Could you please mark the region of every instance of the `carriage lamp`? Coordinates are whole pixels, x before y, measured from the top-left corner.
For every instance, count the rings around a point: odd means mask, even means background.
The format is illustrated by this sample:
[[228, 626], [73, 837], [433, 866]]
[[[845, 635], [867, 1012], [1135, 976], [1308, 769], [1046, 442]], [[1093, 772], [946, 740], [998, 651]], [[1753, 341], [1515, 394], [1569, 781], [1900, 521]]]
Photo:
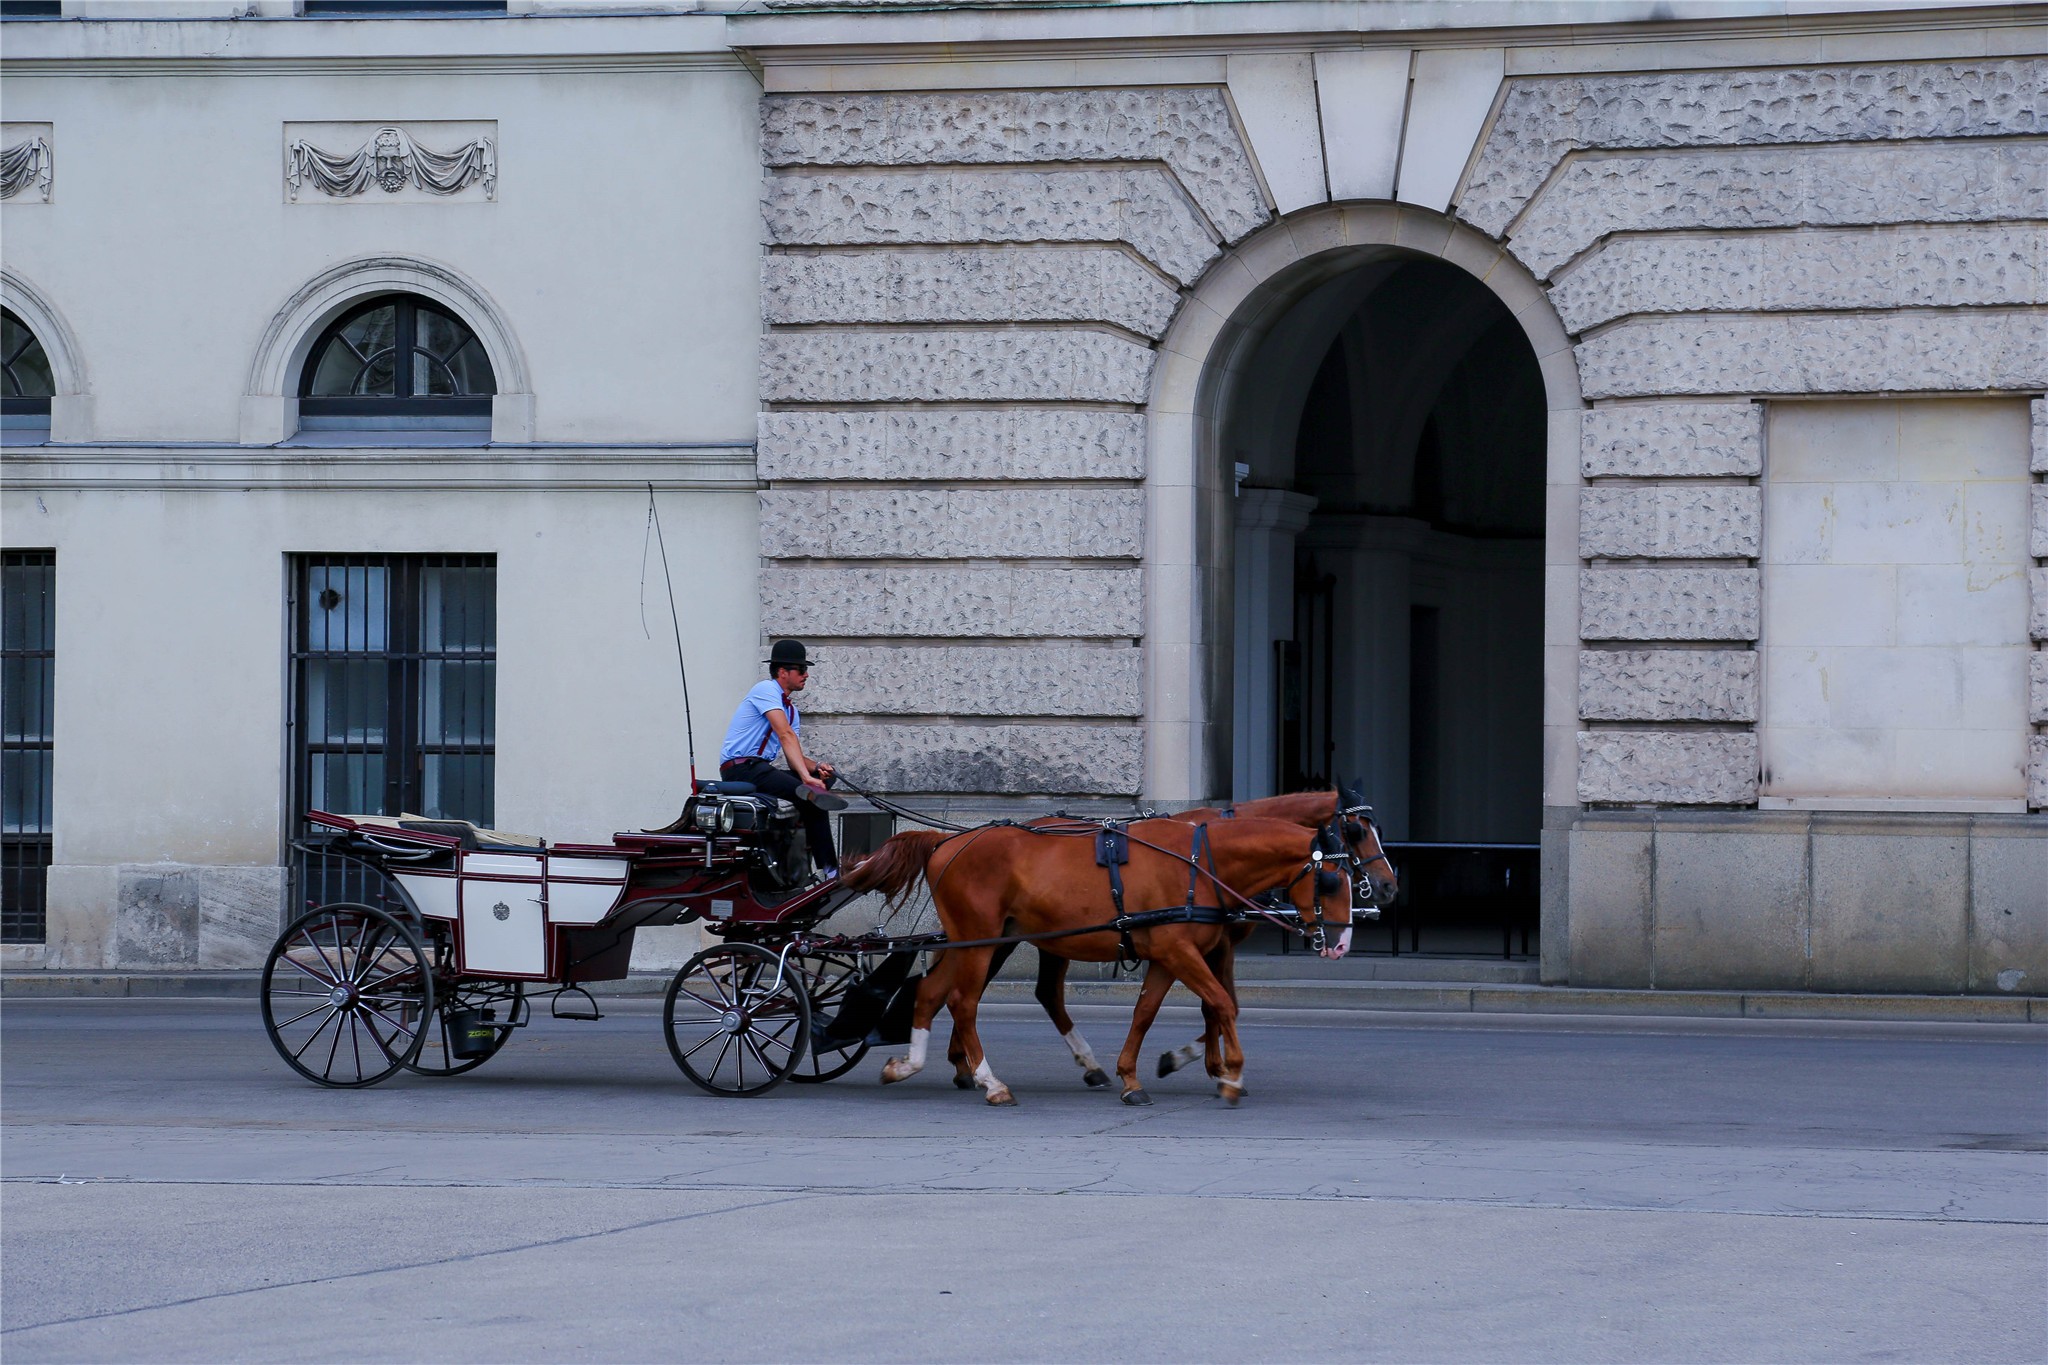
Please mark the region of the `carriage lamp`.
[[734, 831], [735, 819], [732, 803], [720, 801], [713, 803], [698, 803], [693, 814], [693, 822], [701, 832], [714, 835], [729, 835]]

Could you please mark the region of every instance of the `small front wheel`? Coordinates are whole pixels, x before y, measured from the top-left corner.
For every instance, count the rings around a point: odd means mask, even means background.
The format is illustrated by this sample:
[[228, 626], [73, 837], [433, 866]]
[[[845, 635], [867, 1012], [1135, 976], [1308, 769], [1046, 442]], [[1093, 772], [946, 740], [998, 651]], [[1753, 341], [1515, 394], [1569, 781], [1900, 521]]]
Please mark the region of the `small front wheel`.
[[435, 1009], [431, 968], [420, 938], [408, 924], [382, 909], [344, 902], [312, 910], [288, 926], [269, 954], [261, 979], [262, 1013], [267, 1036], [287, 1063], [306, 1078], [324, 1086], [354, 1088], [380, 1083], [416, 1059]]
[[[850, 989], [862, 979], [862, 959], [851, 954], [825, 954], [801, 957], [791, 954], [791, 967], [801, 969], [806, 978], [811, 1014], [821, 1030], [826, 1020], [838, 1014]], [[788, 1077], [794, 1083], [819, 1084], [847, 1073], [865, 1057], [870, 1047], [865, 1037], [821, 1050], [819, 1035], [814, 1031], [807, 1051]]]
[[680, 970], [668, 989], [664, 1006], [664, 1023], [669, 1049], [683, 1072], [701, 1088], [716, 1095], [739, 1096], [763, 1093], [787, 1077], [803, 1055], [810, 1034], [811, 1018], [806, 979], [794, 966], [784, 972], [775, 954], [752, 944], [733, 943], [716, 946], [697, 954]]

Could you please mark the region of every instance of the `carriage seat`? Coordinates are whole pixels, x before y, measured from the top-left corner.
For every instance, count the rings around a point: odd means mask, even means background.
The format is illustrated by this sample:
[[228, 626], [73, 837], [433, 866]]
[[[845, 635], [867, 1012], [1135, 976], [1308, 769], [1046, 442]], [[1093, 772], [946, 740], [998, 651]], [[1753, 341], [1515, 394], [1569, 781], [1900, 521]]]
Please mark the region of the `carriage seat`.
[[694, 784], [694, 790], [699, 793], [729, 796], [750, 796], [758, 794], [755, 785], [747, 782], [699, 779]]
[[464, 851], [538, 853], [545, 849], [544, 841], [536, 836], [480, 828], [472, 822], [464, 820], [434, 819], [402, 813], [395, 822], [398, 829], [455, 837], [461, 841], [460, 846]]

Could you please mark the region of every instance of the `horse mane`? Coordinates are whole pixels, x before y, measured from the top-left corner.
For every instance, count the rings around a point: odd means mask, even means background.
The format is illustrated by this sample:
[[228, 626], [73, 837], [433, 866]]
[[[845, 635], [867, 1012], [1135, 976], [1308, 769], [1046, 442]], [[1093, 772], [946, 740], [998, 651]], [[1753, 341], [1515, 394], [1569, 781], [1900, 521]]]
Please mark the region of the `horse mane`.
[[927, 863], [939, 846], [952, 836], [938, 831], [914, 830], [894, 834], [877, 850], [842, 875], [839, 885], [852, 892], [882, 892], [892, 905], [906, 895], [925, 873]]

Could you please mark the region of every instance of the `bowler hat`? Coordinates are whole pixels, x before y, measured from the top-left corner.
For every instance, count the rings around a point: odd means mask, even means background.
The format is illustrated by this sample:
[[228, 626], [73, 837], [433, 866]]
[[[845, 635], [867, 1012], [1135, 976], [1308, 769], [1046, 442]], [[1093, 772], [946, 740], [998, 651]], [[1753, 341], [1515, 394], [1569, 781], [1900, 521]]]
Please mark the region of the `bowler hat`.
[[807, 657], [805, 645], [800, 641], [789, 639], [784, 639], [774, 642], [768, 662], [773, 667], [779, 668], [784, 667], [807, 668], [811, 662]]

